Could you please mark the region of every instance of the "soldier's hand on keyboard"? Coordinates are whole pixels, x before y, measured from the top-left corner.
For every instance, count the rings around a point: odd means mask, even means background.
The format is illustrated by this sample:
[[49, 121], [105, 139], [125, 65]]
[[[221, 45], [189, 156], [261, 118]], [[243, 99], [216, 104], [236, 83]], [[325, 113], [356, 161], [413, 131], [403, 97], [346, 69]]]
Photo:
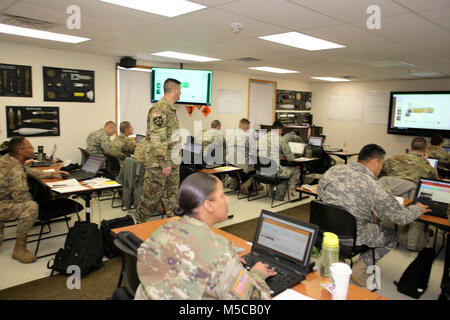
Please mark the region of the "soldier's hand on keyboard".
[[426, 205], [422, 205], [424, 204], [418, 202], [418, 203], [415, 204], [421, 209], [424, 214], [428, 212], [430, 212], [433, 210], [429, 209], [430, 208]]
[[265, 277], [267, 278], [273, 276], [277, 274], [277, 272], [272, 269], [268, 264], [265, 264], [261, 262], [257, 262], [253, 267], [251, 270], [258, 270], [264, 273]]

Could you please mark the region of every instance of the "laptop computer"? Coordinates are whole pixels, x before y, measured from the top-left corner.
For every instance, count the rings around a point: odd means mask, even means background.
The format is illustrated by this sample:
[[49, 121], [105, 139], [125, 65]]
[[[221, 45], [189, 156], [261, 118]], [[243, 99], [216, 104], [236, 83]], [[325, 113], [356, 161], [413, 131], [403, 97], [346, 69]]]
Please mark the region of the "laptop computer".
[[431, 166], [436, 169], [438, 165], [438, 159], [434, 158], [429, 158], [427, 159]]
[[311, 146], [322, 147], [323, 141], [324, 140], [323, 136], [310, 136], [308, 142], [309, 145]]
[[252, 247], [251, 252], [243, 257], [247, 263], [245, 267], [250, 270], [256, 262], [260, 261], [268, 264], [275, 269], [277, 275], [267, 278], [266, 282], [270, 288], [272, 296], [276, 295], [281, 292], [299, 283], [305, 279], [308, 271], [311, 254], [319, 230], [318, 226], [289, 217], [262, 210]]
[[420, 178], [418, 186], [415, 195], [414, 200], [428, 206], [432, 211], [427, 214], [439, 217], [447, 218], [447, 212], [450, 201], [450, 182], [437, 180]]
[[136, 137], [135, 142], [138, 143], [144, 138], [145, 138], [145, 135], [137, 134], [136, 133]]
[[31, 167], [47, 167], [51, 166], [52, 161], [56, 158], [55, 157], [57, 146], [58, 145], [54, 144], [50, 158], [50, 161], [35, 161], [30, 164]]
[[443, 147], [443, 148], [446, 152], [450, 153], [450, 147]]
[[305, 143], [292, 142], [288, 142], [289, 147], [291, 151], [295, 158], [301, 157], [303, 156], [305, 151], [306, 145]]
[[73, 173], [71, 173], [65, 178], [69, 179], [84, 180], [95, 178], [96, 176], [106, 159], [102, 157], [93, 156], [89, 156], [88, 158], [82, 167], [81, 170]]

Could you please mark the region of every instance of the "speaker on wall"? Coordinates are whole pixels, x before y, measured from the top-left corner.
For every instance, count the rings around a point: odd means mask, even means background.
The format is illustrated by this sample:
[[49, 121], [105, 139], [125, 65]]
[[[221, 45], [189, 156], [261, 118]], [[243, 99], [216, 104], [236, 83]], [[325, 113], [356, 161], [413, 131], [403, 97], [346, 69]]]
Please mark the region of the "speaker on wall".
[[132, 68], [136, 67], [136, 59], [134, 59], [130, 57], [122, 57], [120, 61], [120, 67], [127, 68]]

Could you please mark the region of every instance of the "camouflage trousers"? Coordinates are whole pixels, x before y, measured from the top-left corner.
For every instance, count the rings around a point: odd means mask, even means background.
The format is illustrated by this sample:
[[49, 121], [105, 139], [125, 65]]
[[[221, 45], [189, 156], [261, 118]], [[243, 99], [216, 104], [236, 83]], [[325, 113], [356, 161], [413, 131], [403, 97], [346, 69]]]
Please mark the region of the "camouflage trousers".
[[287, 166], [280, 166], [279, 170], [277, 174], [279, 178], [288, 179], [289, 190], [291, 190], [295, 189], [299, 182], [300, 178], [300, 169], [295, 167]]
[[0, 245], [4, 238], [4, 225], [5, 221], [10, 220], [17, 219], [17, 225], [16, 234], [17, 238], [26, 237], [28, 233], [31, 229], [35, 221], [38, 216], [38, 204], [32, 200], [20, 203], [12, 201], [0, 201]]
[[358, 234], [358, 238], [357, 245], [366, 245], [371, 248], [375, 248], [375, 262], [373, 262], [372, 250], [369, 250], [362, 254], [361, 253], [360, 259], [368, 266], [373, 265], [383, 257], [390, 251], [396, 248], [398, 243], [398, 238], [395, 230], [394, 229], [376, 224], [369, 224], [361, 234]]
[[142, 223], [147, 221], [151, 216], [157, 213], [158, 202], [162, 201], [166, 214], [169, 218], [174, 215], [173, 211], [178, 205], [177, 197], [178, 199], [179, 179], [179, 167], [173, 168], [169, 177], [164, 177], [162, 174], [162, 168], [157, 167], [153, 168], [146, 168], [143, 185], [143, 192], [136, 211], [136, 219], [137, 223]]

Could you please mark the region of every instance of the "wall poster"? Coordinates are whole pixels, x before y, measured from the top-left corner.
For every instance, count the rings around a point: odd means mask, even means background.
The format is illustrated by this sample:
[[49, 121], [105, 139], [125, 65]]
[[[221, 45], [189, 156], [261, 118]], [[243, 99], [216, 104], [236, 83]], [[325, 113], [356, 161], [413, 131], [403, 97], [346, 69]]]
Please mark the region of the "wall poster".
[[6, 114], [6, 119], [7, 137], [10, 138], [17, 136], [60, 136], [60, 126], [59, 107], [41, 107], [9, 106], [5, 106]]

